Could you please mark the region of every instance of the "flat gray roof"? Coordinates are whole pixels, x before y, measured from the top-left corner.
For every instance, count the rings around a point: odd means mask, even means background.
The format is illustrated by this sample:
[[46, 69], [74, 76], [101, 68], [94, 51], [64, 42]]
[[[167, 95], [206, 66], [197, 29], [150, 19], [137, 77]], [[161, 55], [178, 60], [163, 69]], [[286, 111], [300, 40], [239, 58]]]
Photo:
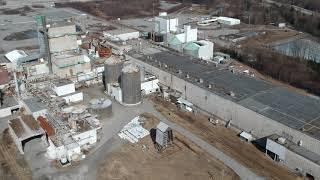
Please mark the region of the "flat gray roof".
[[4, 96], [3, 98], [3, 102], [1, 103], [3, 103], [1, 107], [0, 108], [1, 109], [2, 109], [15, 106], [19, 105], [16, 99], [14, 98], [16, 97], [10, 96]]
[[[234, 74], [228, 70], [224, 69], [219, 69], [213, 65], [199, 63], [199, 60], [192, 60], [188, 57], [181, 56], [168, 52], [159, 52], [161, 53], [147, 54], [153, 58], [148, 61], [146, 56], [142, 56], [139, 54], [133, 54], [132, 56], [138, 59], [145, 60], [150, 64], [157, 66], [160, 62], [165, 64], [168, 66], [167, 70], [186, 80], [191, 81], [195, 84], [225, 98], [235, 102], [245, 107], [294, 129], [304, 132], [320, 140], [320, 102], [319, 98], [300, 94], [281, 87], [275, 86], [267, 82], [253, 78], [240, 74]], [[193, 80], [199, 79], [199, 78], [203, 79], [203, 83], [198, 83]], [[178, 70], [182, 71], [183, 75], [177, 74]], [[186, 79], [186, 74], [190, 75], [190, 79]], [[208, 84], [212, 85], [211, 89], [207, 88]], [[231, 92], [235, 95], [231, 96]]]
[[46, 109], [46, 108], [45, 104], [41, 102], [41, 100], [37, 97], [31, 97], [33, 98], [25, 99], [23, 100], [26, 105], [27, 107], [28, 105], [28, 107], [32, 113], [40, 111]]
[[278, 134], [274, 134], [268, 137], [268, 139], [270, 139], [279, 144], [285, 147], [295, 153], [319, 165], [320, 165], [320, 155], [317, 154], [301, 146], [296, 145], [295, 143], [287, 139], [286, 140], [284, 144], [281, 144], [277, 142], [277, 139], [281, 137], [282, 136], [276, 135]]

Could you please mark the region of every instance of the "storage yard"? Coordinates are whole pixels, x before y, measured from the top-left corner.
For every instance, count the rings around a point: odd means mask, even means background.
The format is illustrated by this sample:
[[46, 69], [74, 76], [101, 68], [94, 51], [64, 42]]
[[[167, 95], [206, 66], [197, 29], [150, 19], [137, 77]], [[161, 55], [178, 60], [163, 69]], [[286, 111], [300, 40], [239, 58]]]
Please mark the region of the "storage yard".
[[[299, 41], [308, 37], [283, 23], [277, 25], [253, 25], [245, 23], [232, 14], [215, 12], [200, 5], [162, 1], [129, 1], [91, 1], [85, 2], [60, 0], [54, 3], [50, 1], [17, 1], [4, 3], [0, 11], [0, 132], [4, 132], [0, 144], [0, 179], [175, 179], [306, 179], [319, 179], [320, 157], [320, 98], [271, 78], [233, 58], [238, 56], [230, 50], [249, 48], [273, 49], [294, 40]], [[249, 61], [255, 62], [255, 57], [248, 52]]]

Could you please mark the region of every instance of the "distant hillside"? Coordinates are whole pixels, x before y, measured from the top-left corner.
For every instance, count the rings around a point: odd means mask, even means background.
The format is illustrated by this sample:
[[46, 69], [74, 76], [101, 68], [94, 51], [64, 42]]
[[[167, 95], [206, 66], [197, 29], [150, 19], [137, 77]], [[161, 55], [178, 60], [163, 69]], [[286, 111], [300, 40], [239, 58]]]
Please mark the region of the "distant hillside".
[[318, 12], [320, 12], [320, 0], [276, 0], [279, 2], [289, 4], [295, 5], [306, 9]]
[[[320, 0], [254, 0], [178, 0], [179, 2], [190, 3], [197, 3], [202, 5], [207, 6], [208, 9], [212, 9], [212, 12], [220, 12], [213, 15], [220, 15], [233, 17], [241, 19], [243, 23], [258, 24], [275, 24], [285, 22], [293, 27], [299, 31], [305, 32], [310, 34], [316, 37], [320, 38], [320, 14], [318, 13], [307, 12], [303, 10], [297, 10], [291, 6], [291, 2], [301, 7], [319, 11], [320, 7]], [[286, 4], [282, 6], [281, 2]]]

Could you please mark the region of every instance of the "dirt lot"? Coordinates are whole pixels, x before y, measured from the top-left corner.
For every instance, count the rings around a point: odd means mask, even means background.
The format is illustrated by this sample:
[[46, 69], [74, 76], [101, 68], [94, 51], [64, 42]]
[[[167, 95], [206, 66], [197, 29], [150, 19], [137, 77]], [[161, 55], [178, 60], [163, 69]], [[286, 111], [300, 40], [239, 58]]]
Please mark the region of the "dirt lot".
[[79, 2], [57, 3], [56, 2], [56, 7], [69, 7], [77, 9], [88, 13], [102, 18], [111, 19], [116, 18], [120, 18], [139, 17], [152, 16], [153, 13], [157, 14], [159, 10], [158, 11], [159, 4], [157, 3], [152, 4], [154, 3], [152, 1], [146, 0], [129, 0], [131, 1], [123, 0], [119, 0], [115, 1], [111, 0], [106, 0], [102, 1]]
[[293, 30], [279, 30], [275, 28], [274, 28], [275, 30], [270, 29], [270, 31], [268, 28], [264, 29], [257, 32], [261, 32], [264, 31], [265, 33], [264, 35], [260, 35], [254, 38], [249, 38], [249, 40], [245, 41], [244, 40], [242, 44], [241, 42], [242, 47], [256, 47], [258, 46], [263, 47], [269, 44], [270, 43], [272, 43], [285, 40], [298, 38], [302, 35], [298, 32]]
[[2, 133], [0, 135], [0, 180], [30, 180], [32, 179], [31, 172], [27, 164], [22, 155], [18, 154], [16, 147], [11, 138], [9, 134], [8, 129], [7, 129]]
[[208, 121], [208, 117], [200, 114], [195, 115], [191, 113], [187, 113], [179, 111], [174, 105], [169, 102], [164, 101], [158, 97], [152, 99], [155, 104], [155, 108], [162, 113], [165, 117], [192, 132], [197, 135], [204, 140], [211, 144], [239, 162], [246, 166], [250, 168], [256, 173], [269, 179], [276, 179], [281, 180], [288, 179], [292, 180], [301, 178], [299, 177], [284, 167], [278, 164], [274, 163], [271, 159], [267, 157], [255, 147], [251, 144], [242, 141], [237, 137], [237, 133], [233, 131], [222, 126], [216, 126], [212, 124]]
[[[110, 154], [106, 157], [106, 161], [98, 172], [99, 176], [98, 179], [106, 179], [110, 180], [115, 179], [128, 179], [132, 180], [136, 179], [143, 180], [147, 180], [151, 179], [156, 180], [170, 179], [174, 180], [183, 179], [195, 179], [208, 180], [213, 179], [217, 180], [221, 179], [225, 180], [232, 179], [240, 179], [234, 172], [219, 161], [211, 157], [198, 147], [190, 142], [181, 135], [174, 131], [174, 141], [173, 145], [162, 152], [158, 153], [153, 144], [152, 138], [148, 136], [144, 138], [135, 144], [127, 143], [123, 145], [120, 149]], [[147, 120], [144, 127], [148, 129], [154, 128], [159, 121], [153, 116], [147, 113], [145, 116]]]

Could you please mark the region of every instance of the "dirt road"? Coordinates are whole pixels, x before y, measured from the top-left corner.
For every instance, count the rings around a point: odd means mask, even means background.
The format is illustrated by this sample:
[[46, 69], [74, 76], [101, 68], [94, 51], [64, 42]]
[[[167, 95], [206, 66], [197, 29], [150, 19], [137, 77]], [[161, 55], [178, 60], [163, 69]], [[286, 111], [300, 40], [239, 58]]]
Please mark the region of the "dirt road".
[[186, 129], [197, 135], [198, 137], [207, 142], [236, 160], [253, 171], [259, 175], [267, 178], [268, 179], [302, 179], [284, 167], [279, 165], [275, 163], [252, 145], [248, 143], [242, 141], [237, 137], [237, 133], [229, 129], [225, 128], [221, 126], [215, 126], [208, 121], [208, 117], [198, 114], [196, 117], [194, 114], [182, 112], [177, 109], [174, 105], [159, 98], [154, 98], [152, 99], [155, 104], [155, 108], [163, 115], [168, 119], [176, 123]]

